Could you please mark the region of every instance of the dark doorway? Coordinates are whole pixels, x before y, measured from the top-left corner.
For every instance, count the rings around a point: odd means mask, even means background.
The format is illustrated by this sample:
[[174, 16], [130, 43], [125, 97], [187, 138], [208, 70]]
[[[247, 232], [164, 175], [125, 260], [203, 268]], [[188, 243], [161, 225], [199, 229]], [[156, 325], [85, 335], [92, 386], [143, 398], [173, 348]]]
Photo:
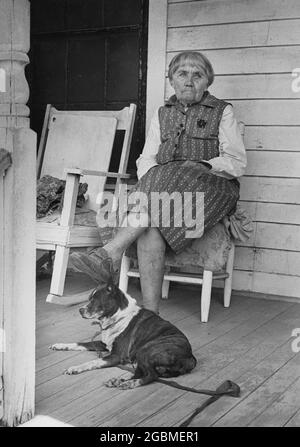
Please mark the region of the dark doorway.
[[[137, 104], [137, 115], [129, 163], [128, 172], [135, 173], [135, 161], [142, 149], [144, 142], [145, 120], [148, 5], [148, 0], [31, 0], [31, 41], [30, 62], [27, 72], [30, 89], [31, 127], [40, 135], [46, 106], [49, 102], [59, 109], [72, 110], [116, 110], [122, 108], [132, 102]], [[121, 136], [119, 134], [114, 150], [110, 169], [116, 169]]]

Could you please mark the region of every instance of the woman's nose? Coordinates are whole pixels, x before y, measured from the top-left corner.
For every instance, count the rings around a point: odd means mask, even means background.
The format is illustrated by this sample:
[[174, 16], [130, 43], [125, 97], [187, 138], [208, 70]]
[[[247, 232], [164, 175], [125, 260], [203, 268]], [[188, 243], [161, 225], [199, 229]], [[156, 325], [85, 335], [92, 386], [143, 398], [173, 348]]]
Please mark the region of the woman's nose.
[[192, 75], [189, 75], [189, 73], [186, 77], [185, 81], [185, 85], [189, 85], [192, 86], [193, 84], [193, 80]]

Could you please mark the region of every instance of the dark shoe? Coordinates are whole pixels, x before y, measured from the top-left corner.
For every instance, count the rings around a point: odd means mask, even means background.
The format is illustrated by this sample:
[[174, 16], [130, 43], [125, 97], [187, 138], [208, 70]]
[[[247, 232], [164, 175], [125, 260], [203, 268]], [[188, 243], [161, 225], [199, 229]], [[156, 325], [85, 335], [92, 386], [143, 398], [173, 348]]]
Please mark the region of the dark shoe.
[[75, 270], [84, 273], [88, 275], [97, 282], [106, 281], [110, 274], [114, 276], [114, 282], [116, 282], [115, 276], [119, 271], [119, 266], [114, 263], [104, 248], [98, 248], [91, 251], [90, 253], [74, 252], [70, 255], [71, 263]]

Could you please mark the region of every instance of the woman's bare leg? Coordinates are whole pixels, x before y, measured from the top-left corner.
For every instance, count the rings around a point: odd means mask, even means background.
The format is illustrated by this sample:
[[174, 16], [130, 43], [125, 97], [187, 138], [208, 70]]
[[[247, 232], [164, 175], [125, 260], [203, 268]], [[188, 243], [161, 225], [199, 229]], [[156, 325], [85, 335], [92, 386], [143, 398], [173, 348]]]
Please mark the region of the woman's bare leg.
[[149, 227], [146, 231], [141, 234], [137, 240], [137, 246], [138, 260], [143, 301], [143, 307], [158, 313], [159, 306], [159, 302], [161, 298], [162, 284], [164, 275], [165, 253], [166, 244], [158, 229], [157, 228]]

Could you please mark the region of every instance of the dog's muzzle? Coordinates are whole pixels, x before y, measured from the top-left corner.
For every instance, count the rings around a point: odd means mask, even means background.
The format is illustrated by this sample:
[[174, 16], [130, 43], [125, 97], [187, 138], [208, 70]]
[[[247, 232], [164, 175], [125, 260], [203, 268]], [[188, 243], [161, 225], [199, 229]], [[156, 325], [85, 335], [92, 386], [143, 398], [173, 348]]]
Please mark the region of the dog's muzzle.
[[88, 310], [87, 307], [83, 307], [79, 309], [79, 312], [82, 318], [89, 319], [100, 319], [103, 312], [99, 313], [95, 313], [91, 314]]
[[88, 311], [86, 307], [83, 307], [79, 309], [79, 314], [80, 312], [81, 317], [87, 319], [94, 318]]

